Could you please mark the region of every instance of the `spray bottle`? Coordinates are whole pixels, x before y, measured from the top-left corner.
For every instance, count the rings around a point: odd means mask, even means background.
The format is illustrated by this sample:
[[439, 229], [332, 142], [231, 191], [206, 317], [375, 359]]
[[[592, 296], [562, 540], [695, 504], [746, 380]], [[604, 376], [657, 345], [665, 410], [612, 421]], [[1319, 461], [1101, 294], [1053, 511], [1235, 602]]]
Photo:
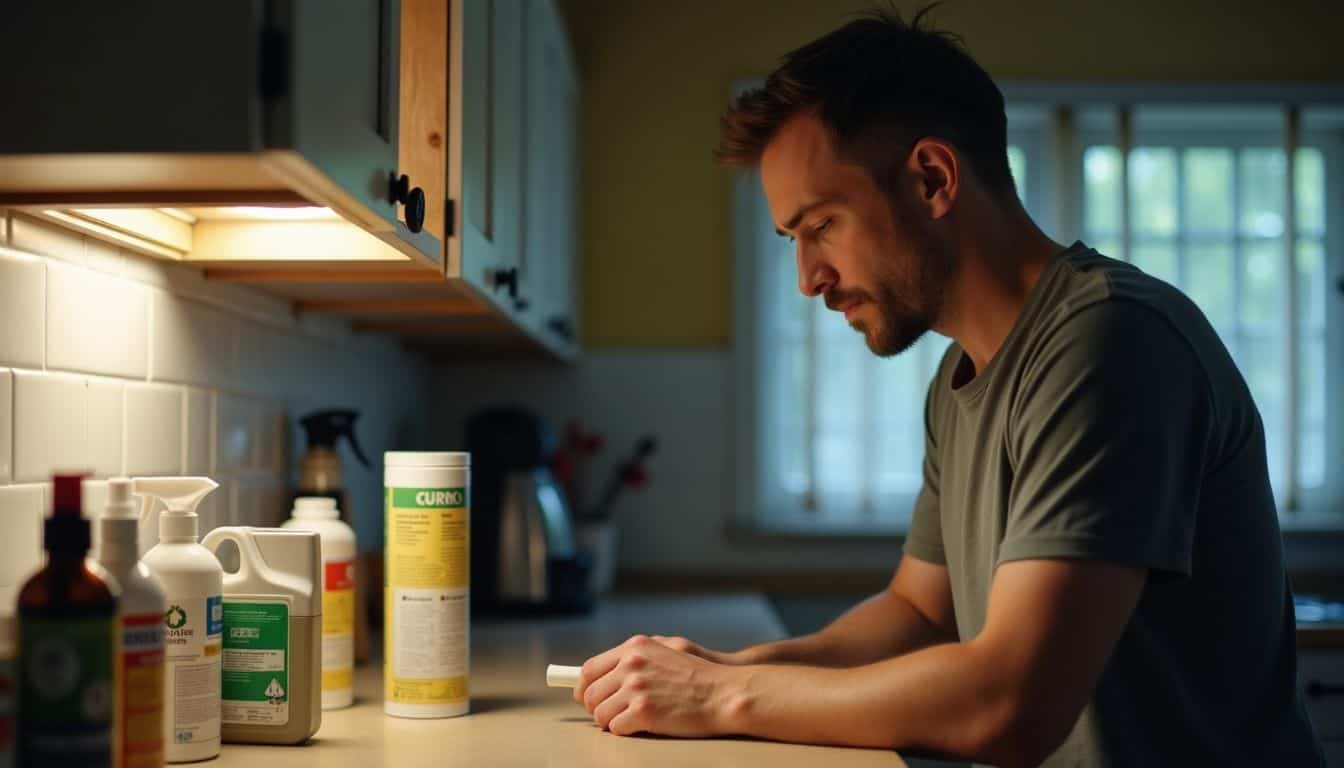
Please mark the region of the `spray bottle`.
[[118, 612], [121, 636], [119, 671], [121, 683], [118, 703], [121, 709], [118, 766], [125, 768], [152, 768], [163, 764], [164, 736], [163, 720], [164, 696], [164, 615], [167, 608], [162, 583], [138, 557], [139, 514], [131, 494], [131, 480], [123, 478], [109, 480], [109, 504], [99, 522], [101, 538], [98, 561], [120, 587]]
[[316, 732], [321, 724], [322, 633], [321, 552], [319, 535], [313, 531], [247, 527], [218, 527], [206, 535], [202, 544], [216, 554], [227, 541], [238, 547], [238, 570], [224, 573], [222, 726], [224, 741], [231, 743], [302, 744]]
[[350, 519], [348, 506], [344, 497], [344, 481], [341, 459], [335, 447], [342, 437], [347, 439], [356, 457], [364, 467], [369, 468], [370, 464], [359, 445], [354, 432], [354, 424], [358, 417], [358, 412], [353, 410], [330, 409], [311, 413], [299, 419], [307, 440], [307, 448], [300, 461], [300, 476], [297, 496], [323, 496], [335, 499], [339, 508], [347, 512], [346, 521]]
[[77, 475], [56, 475], [53, 484], [53, 511], [44, 524], [44, 546], [48, 554], [46, 566], [28, 580], [18, 597], [19, 685], [19, 761], [21, 767], [76, 766], [83, 768], [111, 768], [116, 752], [115, 706], [117, 645], [118, 641], [117, 602], [111, 585], [99, 573], [102, 569], [85, 559], [90, 546], [90, 524], [82, 515], [81, 478]]
[[172, 763], [210, 759], [220, 751], [220, 707], [222, 604], [223, 569], [213, 553], [198, 543], [197, 504], [218, 485], [206, 477], [155, 477], [133, 479], [132, 491], [143, 497], [142, 520], [147, 518], [156, 499], [166, 506], [159, 519], [160, 541], [142, 558], [145, 565], [162, 581], [167, 607], [164, 617], [165, 637], [164, 714], [165, 761]]

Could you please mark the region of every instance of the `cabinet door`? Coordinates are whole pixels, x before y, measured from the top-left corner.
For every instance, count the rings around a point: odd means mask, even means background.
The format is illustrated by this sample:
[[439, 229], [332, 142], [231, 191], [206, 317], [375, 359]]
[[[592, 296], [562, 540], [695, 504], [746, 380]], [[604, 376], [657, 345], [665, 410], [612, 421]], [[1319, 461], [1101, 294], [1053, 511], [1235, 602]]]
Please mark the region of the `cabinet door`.
[[[268, 64], [261, 80], [267, 103], [266, 145], [274, 148], [294, 149], [364, 210], [341, 211], [375, 232], [396, 230], [398, 209], [389, 198], [389, 183], [398, 161], [398, 77], [400, 25], [400, 0], [291, 0], [268, 4], [268, 38], [262, 42]], [[278, 58], [289, 63], [287, 70], [273, 61]]]
[[459, 276], [509, 309], [520, 289], [518, 256], [521, 244], [522, 0], [460, 0], [455, 5], [451, 39], [449, 188], [454, 192], [459, 226], [450, 244], [449, 275]]
[[530, 321], [542, 333], [566, 344], [576, 336], [573, 289], [576, 266], [578, 197], [578, 123], [579, 95], [576, 71], [561, 18], [552, 0], [528, 3], [525, 88], [526, 132], [524, 177], [526, 193], [523, 207], [525, 242], [522, 250], [526, 268]]

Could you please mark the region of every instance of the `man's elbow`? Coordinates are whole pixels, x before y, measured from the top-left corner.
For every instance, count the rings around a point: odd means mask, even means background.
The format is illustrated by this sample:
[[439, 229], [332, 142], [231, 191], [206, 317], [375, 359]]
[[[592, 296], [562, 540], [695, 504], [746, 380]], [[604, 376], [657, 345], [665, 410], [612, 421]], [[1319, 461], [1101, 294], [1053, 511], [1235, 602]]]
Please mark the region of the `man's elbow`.
[[968, 731], [969, 743], [965, 745], [970, 759], [1002, 768], [1024, 768], [1040, 765], [1060, 746], [1071, 731], [1076, 715], [1072, 718], [1050, 713], [1051, 707], [1043, 706], [1039, 698], [1024, 692], [1015, 692], [998, 697], [981, 711]]

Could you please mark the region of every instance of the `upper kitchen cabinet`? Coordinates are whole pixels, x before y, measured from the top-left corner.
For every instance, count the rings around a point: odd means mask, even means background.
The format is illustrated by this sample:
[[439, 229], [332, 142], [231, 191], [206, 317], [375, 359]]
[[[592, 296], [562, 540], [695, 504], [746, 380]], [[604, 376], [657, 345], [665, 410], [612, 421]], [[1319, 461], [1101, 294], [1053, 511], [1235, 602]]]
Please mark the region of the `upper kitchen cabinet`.
[[577, 247], [577, 74], [561, 17], [552, 0], [468, 0], [454, 4], [450, 72], [450, 197], [461, 202], [456, 212], [460, 237], [449, 239], [448, 271], [477, 287], [520, 324], [562, 346], [572, 344], [575, 334], [572, 289]]
[[577, 73], [562, 19], [552, 1], [527, 3], [525, 26], [527, 38], [526, 48], [523, 235], [524, 241], [520, 271], [525, 277], [532, 322], [538, 323], [540, 332], [570, 341], [577, 333], [573, 289], [577, 277], [578, 209], [578, 111], [580, 106]]
[[[443, 270], [446, 107], [447, 5], [416, 0], [257, 0], [206, 4], [151, 0], [112, 3], [68, 0], [60, 3], [21, 3], [4, 11], [7, 44], [0, 51], [7, 77], [7, 115], [0, 133], [0, 203], [91, 231], [124, 235], [130, 247], [187, 261], [326, 260], [345, 258]], [[321, 237], [269, 239], [267, 224], [307, 221]], [[151, 223], [161, 234], [133, 241], [130, 222]]]
[[522, 190], [523, 60], [523, 0], [463, 0], [453, 3], [450, 51], [450, 131], [451, 135], [449, 184], [450, 198], [455, 199], [460, 236], [449, 241], [448, 270], [481, 289], [507, 310], [514, 311], [520, 288]]

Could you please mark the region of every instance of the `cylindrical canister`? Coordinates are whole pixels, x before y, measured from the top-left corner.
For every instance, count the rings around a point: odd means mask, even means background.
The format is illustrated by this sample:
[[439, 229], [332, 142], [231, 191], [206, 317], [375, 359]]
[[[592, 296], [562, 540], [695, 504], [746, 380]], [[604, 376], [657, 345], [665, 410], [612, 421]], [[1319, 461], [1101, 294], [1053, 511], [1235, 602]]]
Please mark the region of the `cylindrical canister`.
[[384, 662], [385, 714], [402, 717], [437, 718], [462, 715], [469, 711], [469, 552], [470, 454], [462, 452], [385, 452], [385, 526]]

